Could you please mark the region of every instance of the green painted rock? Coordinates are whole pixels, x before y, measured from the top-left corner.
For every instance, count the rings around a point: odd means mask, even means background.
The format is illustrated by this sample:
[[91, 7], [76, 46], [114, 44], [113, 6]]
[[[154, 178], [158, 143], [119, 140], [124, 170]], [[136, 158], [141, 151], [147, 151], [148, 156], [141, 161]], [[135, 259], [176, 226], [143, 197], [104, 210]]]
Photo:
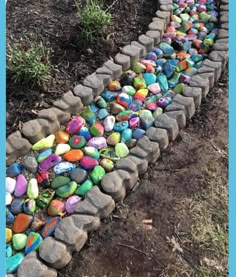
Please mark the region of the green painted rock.
[[54, 189], [56, 189], [68, 184], [70, 182], [70, 178], [63, 176], [58, 176], [54, 178], [51, 184], [51, 187]]
[[87, 180], [76, 190], [75, 194], [81, 196], [85, 196], [86, 193], [93, 188], [93, 184], [91, 180]]
[[24, 258], [24, 255], [21, 253], [19, 253], [6, 259], [6, 273], [8, 274], [15, 273], [17, 270], [19, 266]]
[[176, 94], [182, 94], [184, 91], [185, 85], [182, 83], [178, 83], [180, 84], [177, 84], [173, 90]]
[[100, 165], [108, 172], [112, 171], [114, 167], [114, 162], [109, 159], [105, 158], [104, 158], [100, 161]]
[[73, 194], [76, 190], [78, 186], [76, 182], [72, 181], [70, 183], [61, 187], [56, 190], [56, 195], [57, 195], [62, 198], [67, 198]]
[[126, 158], [124, 157], [128, 156], [129, 152], [129, 150], [125, 143], [118, 143], [115, 147], [115, 151], [117, 155], [121, 158]]
[[104, 128], [102, 124], [98, 122], [95, 122], [90, 128], [90, 130], [89, 128], [91, 134], [96, 137], [100, 137], [103, 136], [104, 132]]
[[27, 239], [27, 235], [20, 233], [21, 234], [17, 234], [13, 235], [12, 242], [13, 242], [13, 246], [14, 250], [19, 251], [17, 250], [21, 250], [25, 248]]
[[135, 62], [134, 64], [133, 62], [132, 69], [133, 71], [138, 74], [140, 73], [144, 73], [146, 70], [146, 66], [139, 62]]
[[33, 150], [38, 151], [45, 148], [51, 148], [53, 145], [55, 139], [55, 135], [51, 135], [47, 137], [42, 139], [33, 145], [32, 148]]
[[31, 199], [35, 199], [37, 198], [39, 194], [39, 190], [38, 186], [37, 179], [33, 178], [29, 181], [27, 191], [27, 196]]
[[154, 111], [153, 116], [154, 120], [160, 115], [163, 113], [163, 109], [160, 107], [159, 107]]
[[83, 148], [83, 153], [84, 151], [85, 156], [88, 156], [93, 158], [97, 160], [98, 158], [99, 160], [100, 156], [99, 152], [96, 148], [91, 146], [88, 146]]
[[97, 185], [102, 179], [106, 173], [103, 167], [99, 165], [96, 165], [91, 174], [91, 178], [93, 182], [93, 183]]

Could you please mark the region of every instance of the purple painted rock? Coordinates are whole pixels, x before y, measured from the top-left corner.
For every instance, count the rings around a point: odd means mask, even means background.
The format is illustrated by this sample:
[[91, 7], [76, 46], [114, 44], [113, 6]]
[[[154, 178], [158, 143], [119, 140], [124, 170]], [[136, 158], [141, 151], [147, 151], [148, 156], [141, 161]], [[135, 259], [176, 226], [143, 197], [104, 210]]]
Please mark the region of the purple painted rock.
[[93, 169], [97, 164], [98, 166], [98, 161], [96, 159], [89, 157], [85, 156], [81, 159], [80, 164], [80, 165], [83, 169], [88, 170]]
[[27, 190], [28, 186], [27, 180], [26, 179], [24, 175], [20, 174], [21, 175], [18, 175], [16, 182], [15, 190], [14, 195], [17, 197], [19, 197], [25, 194]]
[[55, 230], [60, 223], [61, 222], [61, 218], [57, 216], [58, 217], [50, 217], [48, 218], [46, 223], [41, 232], [42, 237], [45, 238], [53, 234]]
[[136, 117], [129, 120], [129, 126], [131, 129], [135, 129], [139, 127], [140, 125], [140, 118], [138, 117]]
[[67, 124], [66, 129], [66, 131], [70, 134], [74, 134], [78, 132], [81, 128], [85, 126], [85, 122], [84, 118], [83, 118], [80, 116], [74, 116], [71, 121]]
[[87, 144], [87, 146], [91, 146], [96, 148], [97, 149], [102, 149], [107, 147], [107, 143], [105, 138], [103, 137], [95, 137], [91, 139], [90, 139]]
[[65, 208], [67, 212], [67, 213], [71, 214], [74, 213], [75, 209], [77, 205], [81, 200], [82, 199], [78, 196], [76, 195], [72, 195], [74, 196], [69, 197], [66, 202], [65, 204]]
[[11, 194], [14, 192], [16, 184], [16, 180], [10, 177], [6, 177], [6, 191], [10, 193]]
[[62, 160], [62, 158], [60, 156], [53, 154], [49, 156], [44, 160], [44, 161], [39, 164], [39, 168], [44, 171], [47, 171], [48, 170], [54, 166]]

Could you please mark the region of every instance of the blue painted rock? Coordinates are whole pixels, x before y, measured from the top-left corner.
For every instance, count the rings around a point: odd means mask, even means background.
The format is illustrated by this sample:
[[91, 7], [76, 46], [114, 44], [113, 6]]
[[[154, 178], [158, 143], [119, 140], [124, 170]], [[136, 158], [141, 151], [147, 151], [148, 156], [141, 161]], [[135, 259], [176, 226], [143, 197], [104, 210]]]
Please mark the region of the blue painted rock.
[[49, 217], [46, 222], [46, 223], [43, 228], [41, 232], [42, 237], [45, 238], [53, 234], [55, 230], [60, 223], [61, 222], [61, 218], [57, 216], [55, 217]]
[[114, 166], [114, 162], [109, 159], [105, 158], [104, 157], [101, 161], [100, 159], [100, 164], [107, 172], [111, 172], [113, 170]]
[[[86, 108], [82, 111], [81, 116], [85, 119], [88, 124], [93, 124], [95, 122], [96, 118], [95, 111], [92, 110], [92, 106], [91, 105], [86, 107], [84, 107]], [[98, 109], [99, 108], [96, 108], [96, 112]]]
[[129, 128], [125, 129], [121, 134], [121, 142], [124, 143], [132, 138], [132, 130]]
[[157, 58], [157, 55], [155, 51], [151, 51], [153, 52], [149, 52], [146, 56], [147, 61], [148, 60], [153, 60], [154, 62]]
[[166, 62], [163, 66], [163, 71], [165, 75], [166, 75], [168, 79], [172, 77], [175, 71], [176, 67], [176, 65], [172, 64], [170, 61], [170, 60]]
[[24, 175], [21, 174], [17, 176], [15, 189], [14, 194], [16, 197], [20, 197], [26, 193], [28, 185], [27, 181]]
[[124, 158], [128, 156], [129, 152], [129, 150], [125, 143], [121, 142], [123, 143], [118, 143], [115, 147], [115, 151], [117, 155], [121, 158]]
[[6, 177], [6, 191], [10, 193], [11, 194], [14, 192], [16, 184], [16, 180], [10, 177]]
[[90, 176], [93, 182], [93, 183], [97, 185], [102, 179], [105, 175], [106, 173], [103, 167], [99, 165], [98, 165], [94, 167], [93, 171], [92, 171]]
[[148, 110], [142, 110], [140, 114], [140, 120], [142, 128], [144, 128], [146, 130], [152, 126], [154, 121], [154, 119], [152, 115], [152, 112]]
[[108, 132], [112, 131], [113, 128], [115, 123], [115, 117], [111, 115], [110, 115], [106, 117], [103, 122], [104, 128], [106, 132]]
[[119, 132], [121, 133], [126, 129], [127, 129], [129, 125], [128, 121], [120, 121], [122, 122], [118, 122], [114, 124], [114, 128], [113, 128], [115, 132]]
[[157, 56], [157, 59], [159, 59], [163, 58], [163, 54], [164, 55], [162, 50], [159, 48], [154, 48], [153, 51]]
[[86, 144], [87, 141], [86, 140], [83, 136], [75, 135], [74, 135], [70, 138], [69, 143], [71, 147], [71, 148], [75, 149], [79, 149], [83, 148]]
[[47, 210], [47, 213], [51, 216], [63, 216], [65, 211], [65, 207], [64, 202], [61, 201], [57, 199], [55, 199], [51, 201], [49, 206]]
[[73, 169], [70, 173], [70, 178], [74, 181], [80, 184], [84, 182], [86, 179], [88, 175], [87, 171], [81, 168], [77, 168]]
[[12, 241], [14, 250], [18, 251], [24, 249], [26, 245], [27, 237], [27, 235], [23, 234], [17, 234], [13, 235]]
[[55, 174], [59, 175], [70, 171], [76, 167], [76, 165], [70, 162], [64, 161], [62, 162], [61, 162], [54, 167], [53, 170], [55, 173]]
[[116, 102], [122, 106], [126, 108], [126, 107], [130, 106], [129, 105], [132, 101], [132, 97], [126, 93], [122, 93], [124, 92], [120, 93], [117, 97]]
[[22, 213], [23, 209], [23, 207], [24, 199], [22, 198], [15, 198], [12, 202], [10, 208], [11, 213], [15, 215], [20, 214], [18, 213]]
[[89, 131], [90, 129], [91, 134], [95, 137], [99, 137], [103, 136], [104, 132], [104, 127], [101, 123], [97, 122], [96, 122], [90, 127]]
[[12, 229], [14, 233], [23, 233], [30, 225], [33, 219], [33, 217], [29, 215], [23, 214], [25, 213], [21, 213], [17, 215], [13, 223], [13, 225]]
[[174, 52], [174, 48], [168, 44], [163, 42], [159, 44], [159, 47], [162, 51], [164, 55], [164, 56], [168, 57], [172, 55]]
[[10, 225], [13, 224], [15, 218], [13, 214], [10, 212], [8, 208], [6, 208], [6, 224]]
[[67, 198], [73, 194], [77, 188], [77, 186], [78, 186], [76, 182], [72, 181], [66, 185], [63, 186], [57, 189], [56, 190], [56, 195], [62, 198]]
[[25, 214], [33, 215], [36, 209], [36, 201], [33, 199], [27, 199], [26, 201], [25, 199], [23, 206], [23, 210]]
[[81, 196], [85, 196], [87, 192], [91, 190], [93, 188], [93, 184], [91, 180], [87, 180], [80, 186], [79, 186], [75, 193], [77, 195]]
[[42, 161], [39, 165], [40, 170], [46, 171], [53, 167], [54, 166], [62, 160], [60, 156], [53, 154], [51, 154], [51, 155], [47, 157], [44, 161]]
[[141, 129], [142, 128], [138, 128], [134, 130], [133, 133], [133, 138], [137, 140], [142, 138], [145, 134], [145, 130]]
[[81, 159], [80, 164], [80, 165], [83, 169], [88, 170], [93, 169], [97, 164], [98, 166], [98, 161], [96, 159], [86, 156], [85, 156]]
[[39, 189], [37, 181], [37, 179], [34, 178], [30, 179], [30, 180], [28, 184], [27, 192], [27, 196], [31, 199], [35, 199], [38, 198], [39, 193]]
[[95, 149], [100, 149], [108, 147], [107, 146], [106, 139], [103, 137], [96, 137], [92, 138], [88, 141], [87, 146], [91, 146], [97, 148]]
[[24, 255], [21, 253], [17, 253], [16, 255], [9, 257], [6, 259], [6, 273], [8, 274], [15, 273], [17, 270], [19, 266], [23, 260], [24, 259]]
[[148, 86], [156, 82], [156, 75], [152, 73], [145, 73], [144, 72], [143, 77], [147, 85]]
[[138, 100], [140, 99], [136, 99], [132, 101], [128, 107], [128, 109], [129, 109], [135, 112], [139, 111], [142, 107], [143, 104], [142, 101]]
[[91, 133], [90, 133], [88, 128], [86, 127], [82, 127], [77, 134], [80, 136], [84, 137], [86, 140], [87, 141], [92, 138], [92, 137]]
[[88, 147], [84, 147], [83, 149], [85, 156], [87, 156], [95, 159], [98, 160], [100, 156], [99, 152], [95, 147], [87, 146]]
[[74, 116], [71, 121], [67, 124], [66, 128], [66, 132], [70, 134], [74, 134], [78, 132], [83, 126], [84, 128], [85, 122], [85, 121], [83, 117], [79, 116]]
[[108, 109], [103, 108], [99, 110], [97, 116], [100, 120], [102, 120], [106, 118], [109, 114], [110, 113], [106, 110]]
[[114, 101], [116, 99], [117, 95], [117, 93], [109, 91], [110, 90], [107, 90], [103, 92], [101, 96], [108, 102]]
[[12, 256], [13, 252], [11, 244], [6, 244], [6, 258], [8, 258]]
[[49, 179], [49, 175], [47, 171], [38, 170], [38, 172], [36, 174], [36, 178], [39, 186], [41, 186], [45, 188], [49, 187], [50, 183]]
[[74, 196], [69, 197], [66, 202], [65, 204], [65, 208], [67, 212], [67, 213], [71, 214], [74, 213], [75, 209], [77, 205], [81, 200], [82, 199], [78, 196], [76, 195], [72, 195]]
[[43, 161], [52, 154], [53, 150], [51, 149], [45, 149], [47, 150], [43, 150], [42, 153], [41, 151], [37, 157], [37, 162], [40, 163]]
[[[95, 103], [91, 103], [88, 107], [90, 108], [92, 112], [96, 113], [99, 109], [99, 108]], [[80, 114], [84, 117], [82, 114], [82, 113]]]
[[16, 177], [18, 175], [22, 173], [23, 167], [22, 165], [18, 163], [15, 163], [10, 166], [8, 168], [6, 172], [6, 175], [9, 177]]
[[6, 205], [10, 205], [13, 199], [10, 193], [6, 191], [5, 194], [5, 203]]
[[53, 145], [55, 140], [55, 135], [51, 135], [47, 137], [42, 139], [33, 145], [32, 148], [34, 151], [38, 151], [45, 148], [52, 148]]
[[39, 233], [35, 232], [30, 232], [27, 238], [27, 240], [25, 250], [25, 254], [27, 255], [33, 251], [34, 251], [38, 250], [43, 240], [43, 239]]

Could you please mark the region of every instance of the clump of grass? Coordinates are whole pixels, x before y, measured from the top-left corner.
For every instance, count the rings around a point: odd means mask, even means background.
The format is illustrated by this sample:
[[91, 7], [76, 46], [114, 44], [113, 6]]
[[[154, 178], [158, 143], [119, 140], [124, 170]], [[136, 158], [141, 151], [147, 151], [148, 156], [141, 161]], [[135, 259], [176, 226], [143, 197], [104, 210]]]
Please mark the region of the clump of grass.
[[51, 73], [54, 68], [50, 61], [52, 50], [44, 45], [41, 40], [40, 43], [31, 37], [25, 37], [18, 42], [12, 45], [8, 44], [7, 49], [7, 69], [11, 75], [13, 80], [17, 82], [29, 83], [33, 85], [37, 84], [40, 85], [44, 82], [49, 80]]
[[111, 14], [106, 10], [103, 9], [102, 4], [100, 1], [96, 0], [89, 0], [87, 4], [84, 8], [80, 8], [78, 0], [76, 0], [76, 5], [78, 9], [78, 14], [80, 17], [82, 28], [82, 32], [85, 37], [88, 41], [92, 41], [94, 40], [105, 31], [106, 28], [111, 24], [112, 18]]

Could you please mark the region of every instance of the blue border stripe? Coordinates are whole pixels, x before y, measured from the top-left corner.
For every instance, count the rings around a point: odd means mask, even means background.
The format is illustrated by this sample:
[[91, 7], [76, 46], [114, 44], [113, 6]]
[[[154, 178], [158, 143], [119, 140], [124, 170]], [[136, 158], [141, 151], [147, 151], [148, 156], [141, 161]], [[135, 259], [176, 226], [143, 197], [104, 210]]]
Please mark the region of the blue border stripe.
[[0, 189], [0, 193], [1, 197], [0, 202], [0, 223], [1, 221], [0, 228], [0, 248], [1, 246], [0, 257], [1, 264], [0, 269], [0, 277], [5, 276], [5, 166], [6, 168], [5, 161], [5, 148], [6, 126], [6, 118], [5, 120], [6, 114], [6, 87], [5, 83], [6, 78], [5, 67], [6, 64], [5, 59], [5, 47], [6, 43], [5, 34], [6, 25], [5, 20], [5, 10], [6, 4], [5, 0], [1, 0], [0, 3], [0, 62], [0, 87], [1, 85], [0, 92], [0, 104], [1, 102], [0, 111], [0, 125], [1, 129], [0, 150], [1, 148], [0, 155], [0, 178], [1, 182]]

